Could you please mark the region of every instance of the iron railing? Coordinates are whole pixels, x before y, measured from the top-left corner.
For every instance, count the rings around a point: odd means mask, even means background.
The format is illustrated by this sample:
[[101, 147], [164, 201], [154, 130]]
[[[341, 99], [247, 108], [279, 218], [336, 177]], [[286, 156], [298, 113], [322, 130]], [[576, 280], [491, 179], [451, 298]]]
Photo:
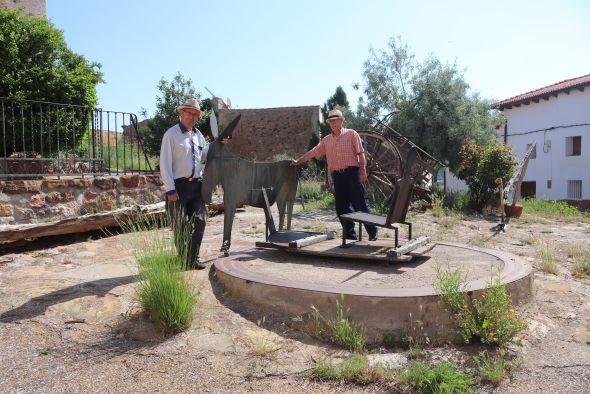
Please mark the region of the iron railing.
[[0, 178], [35, 178], [47, 176], [77, 176], [120, 175], [153, 171], [149, 158], [142, 147], [141, 135], [136, 114], [65, 104], [27, 100], [18, 100], [0, 97]]

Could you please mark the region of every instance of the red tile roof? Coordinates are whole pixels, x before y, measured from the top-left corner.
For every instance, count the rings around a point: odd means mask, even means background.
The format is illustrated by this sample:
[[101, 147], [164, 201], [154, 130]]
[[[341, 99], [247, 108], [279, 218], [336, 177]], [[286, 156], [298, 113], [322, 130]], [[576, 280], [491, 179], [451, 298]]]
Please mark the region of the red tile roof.
[[493, 104], [493, 107], [502, 110], [506, 108], [510, 108], [513, 106], [523, 104], [530, 104], [530, 101], [537, 102], [541, 99], [548, 100], [551, 95], [557, 97], [558, 94], [563, 92], [567, 93], [574, 89], [579, 89], [583, 91], [585, 87], [590, 85], [590, 74], [587, 75], [566, 80], [538, 89], [519, 95], [503, 100]]

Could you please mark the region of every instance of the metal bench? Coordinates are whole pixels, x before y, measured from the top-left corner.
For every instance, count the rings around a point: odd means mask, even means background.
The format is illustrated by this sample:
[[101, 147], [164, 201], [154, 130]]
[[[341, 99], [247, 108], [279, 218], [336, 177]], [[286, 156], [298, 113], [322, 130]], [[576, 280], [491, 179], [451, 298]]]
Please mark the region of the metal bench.
[[[408, 151], [403, 176], [394, 186], [391, 202], [391, 206], [388, 215], [384, 216], [362, 212], [356, 212], [340, 215], [341, 219], [359, 223], [359, 241], [362, 240], [362, 225], [365, 224], [373, 225], [384, 228], [393, 229], [395, 233], [395, 249], [399, 246], [398, 234], [401, 223], [408, 226], [408, 239], [412, 240], [412, 224], [406, 221], [406, 216], [411, 200], [412, 193], [418, 171], [416, 167], [419, 167], [418, 149], [414, 146]], [[343, 230], [342, 243], [342, 247], [346, 247], [346, 234]]]

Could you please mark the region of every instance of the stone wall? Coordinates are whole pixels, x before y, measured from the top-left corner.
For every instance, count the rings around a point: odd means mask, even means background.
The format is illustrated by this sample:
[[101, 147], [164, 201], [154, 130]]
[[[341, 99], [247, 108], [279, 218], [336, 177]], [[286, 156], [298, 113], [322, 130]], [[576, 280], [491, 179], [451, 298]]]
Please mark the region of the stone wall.
[[145, 205], [163, 201], [164, 190], [159, 174], [144, 175], [134, 174], [132, 175], [100, 177], [50, 179], [38, 180], [14, 180], [0, 181], [0, 224], [19, 224], [49, 222], [84, 214], [101, 212], [134, 205]]

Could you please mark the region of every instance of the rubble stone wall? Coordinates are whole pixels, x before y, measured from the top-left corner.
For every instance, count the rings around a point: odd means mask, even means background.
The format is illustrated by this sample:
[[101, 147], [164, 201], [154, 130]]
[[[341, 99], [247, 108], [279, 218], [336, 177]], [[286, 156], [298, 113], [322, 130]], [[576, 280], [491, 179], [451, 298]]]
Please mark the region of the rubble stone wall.
[[150, 174], [146, 175], [134, 174], [121, 176], [52, 179], [34, 180], [10, 180], [0, 181], [0, 225], [7, 224], [20, 224], [50, 222], [90, 213], [96, 213], [134, 205], [145, 205], [163, 201], [164, 192], [163, 185], [159, 174]]

